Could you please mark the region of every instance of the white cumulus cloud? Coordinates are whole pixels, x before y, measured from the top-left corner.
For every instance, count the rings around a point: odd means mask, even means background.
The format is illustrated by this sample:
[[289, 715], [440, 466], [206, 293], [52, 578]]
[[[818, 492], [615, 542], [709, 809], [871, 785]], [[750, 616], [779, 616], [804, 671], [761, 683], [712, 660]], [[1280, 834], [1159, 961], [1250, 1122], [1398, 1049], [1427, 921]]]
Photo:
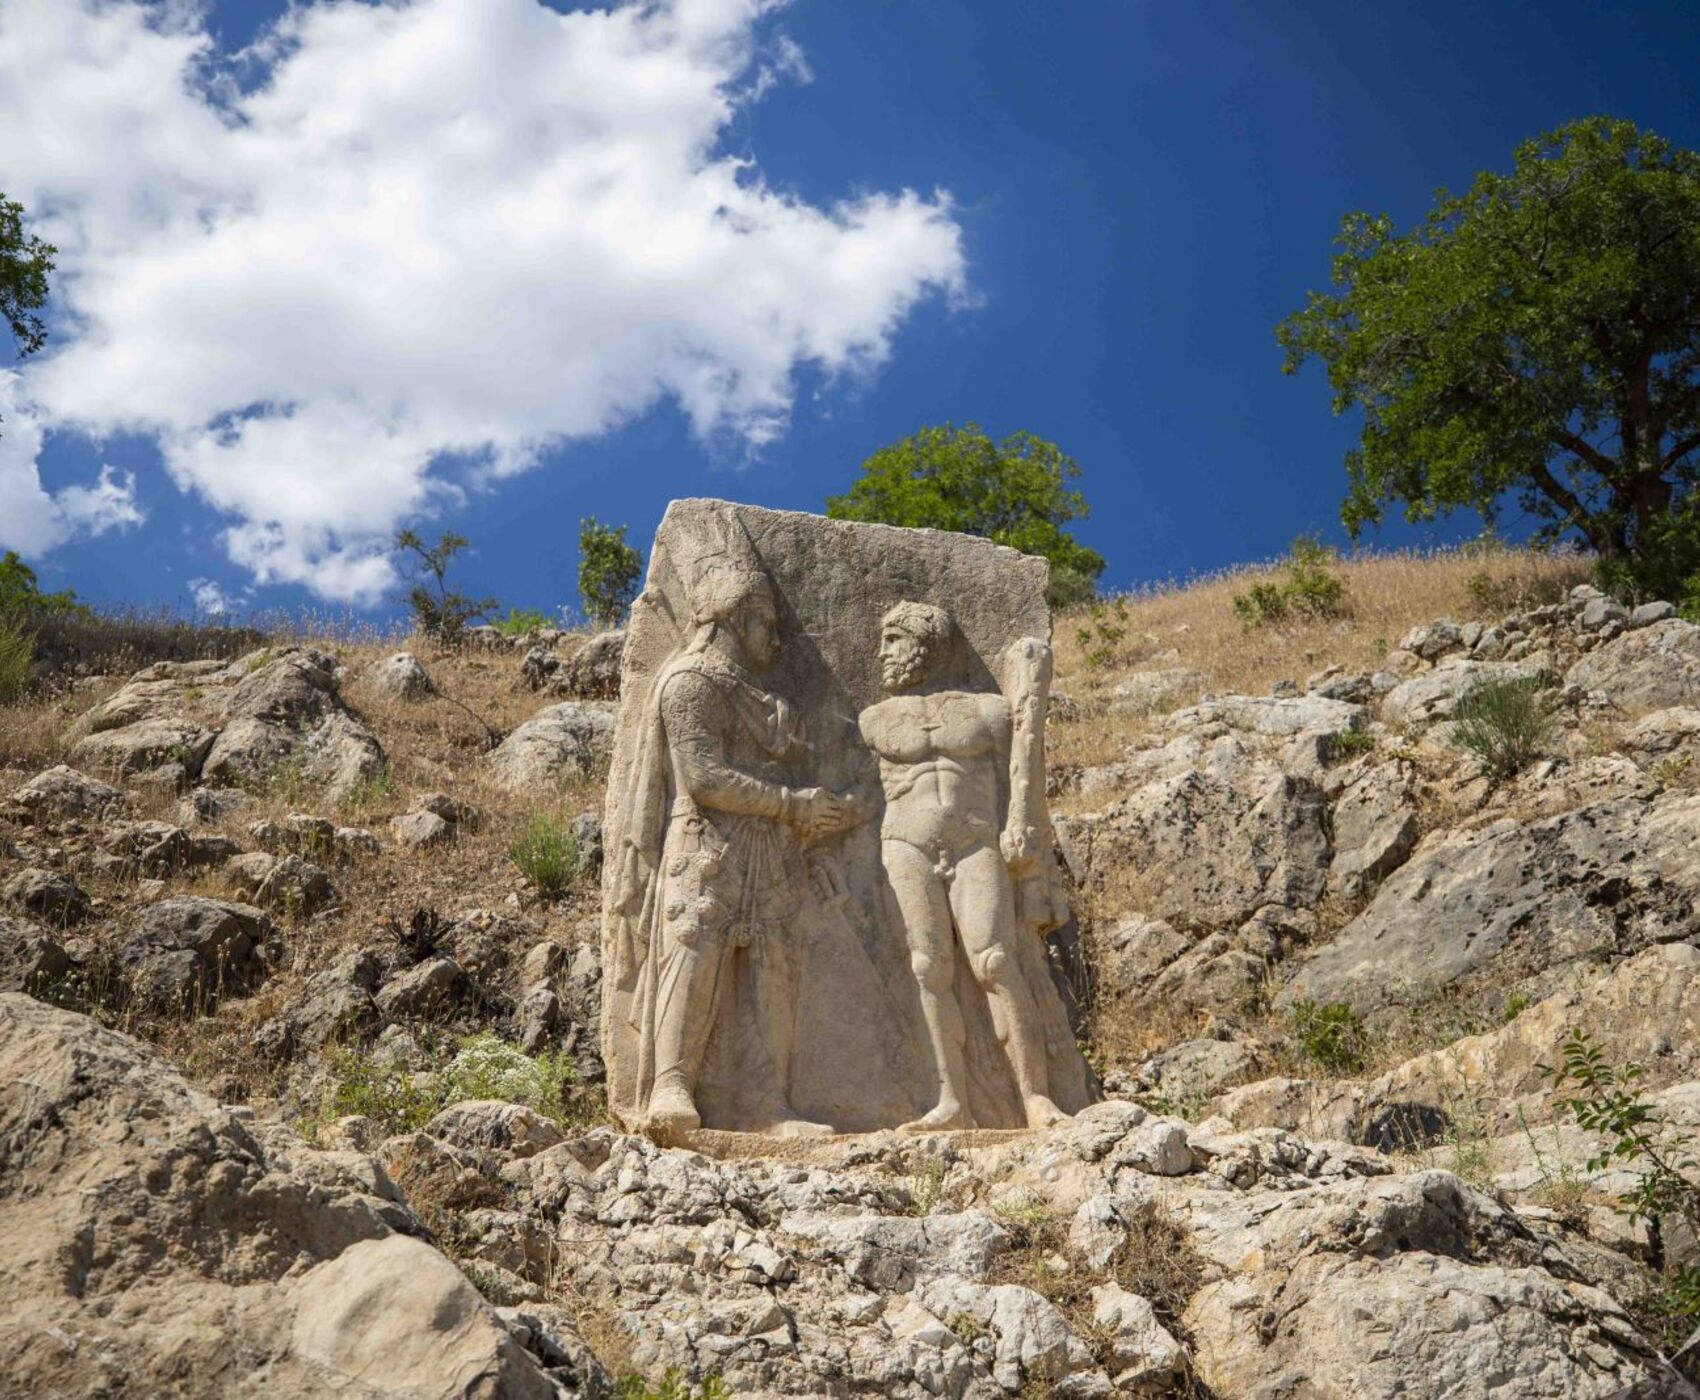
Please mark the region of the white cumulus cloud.
[[[966, 292], [961, 231], [945, 194], [862, 193], [823, 208], [774, 189], [720, 141], [739, 109], [778, 81], [808, 81], [806, 56], [763, 22], [774, 0], [676, 0], [562, 14], [535, 0], [321, 0], [297, 5], [242, 56], [215, 52], [201, 7], [182, 0], [0, 0], [0, 138], [6, 187], [61, 249], [57, 285], [66, 316], [51, 352], [22, 370], [39, 427], [152, 434], [175, 481], [228, 515], [227, 551], [260, 581], [302, 581], [330, 598], [371, 600], [393, 582], [384, 546], [396, 524], [454, 501], [463, 486], [527, 469], [549, 447], [597, 435], [671, 397], [704, 440], [728, 437], [759, 446], [785, 431], [800, 364], [841, 375], [877, 367], [918, 299]], [[0, 456], [0, 503], [36, 484], [29, 436], [9, 416]], [[106, 477], [90, 497], [53, 497], [62, 520], [121, 521], [126, 484]], [[35, 524], [35, 549], [65, 537]]]
[[132, 476], [103, 465], [94, 484], [73, 484], [50, 493], [42, 483], [36, 463], [47, 432], [41, 411], [22, 396], [20, 374], [9, 370], [0, 372], [0, 547], [34, 557], [70, 540], [142, 523], [146, 516], [137, 501]]

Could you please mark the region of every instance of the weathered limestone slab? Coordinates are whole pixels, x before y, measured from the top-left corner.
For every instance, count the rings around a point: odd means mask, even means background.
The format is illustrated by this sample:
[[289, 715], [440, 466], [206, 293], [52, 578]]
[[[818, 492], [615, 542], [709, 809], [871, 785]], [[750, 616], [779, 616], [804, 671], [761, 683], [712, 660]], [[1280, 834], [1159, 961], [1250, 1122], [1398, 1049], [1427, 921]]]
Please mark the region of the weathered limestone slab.
[[1046, 1124], [1090, 1101], [1089, 1079], [1049, 973], [1043, 934], [1066, 918], [1044, 799], [1042, 727], [1050, 664], [1045, 562], [969, 536], [835, 521], [702, 499], [672, 503], [651, 550], [648, 579], [627, 631], [606, 816], [604, 1050], [614, 1111], [627, 1124], [677, 1133], [699, 1128], [801, 1135], [901, 1126], [997, 1128]]

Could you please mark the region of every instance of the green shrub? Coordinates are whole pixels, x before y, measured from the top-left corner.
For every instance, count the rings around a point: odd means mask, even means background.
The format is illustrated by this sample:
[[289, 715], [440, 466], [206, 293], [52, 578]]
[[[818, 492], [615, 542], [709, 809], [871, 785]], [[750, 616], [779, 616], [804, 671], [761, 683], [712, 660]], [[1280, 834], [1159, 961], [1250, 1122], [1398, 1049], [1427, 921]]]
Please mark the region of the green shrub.
[[579, 588], [585, 615], [598, 629], [605, 630], [617, 627], [636, 596], [641, 582], [642, 555], [626, 542], [626, 526], [613, 527], [600, 524], [594, 517], [585, 517], [580, 524], [580, 549]]
[[386, 1134], [413, 1131], [423, 1126], [441, 1106], [440, 1093], [417, 1085], [411, 1072], [402, 1063], [354, 1048], [342, 1048], [331, 1053], [330, 1077], [321, 1100], [321, 1117], [328, 1120], [356, 1114], [370, 1118]]
[[573, 828], [543, 813], [533, 813], [508, 853], [520, 871], [540, 894], [552, 898], [564, 893], [585, 874], [585, 861]]
[[1552, 708], [1545, 694], [1546, 681], [1535, 677], [1490, 678], [1477, 684], [1457, 703], [1451, 741], [1479, 760], [1490, 778], [1497, 783], [1514, 775], [1537, 756], [1551, 726]]
[[731, 1400], [732, 1390], [717, 1376], [709, 1376], [698, 1385], [692, 1385], [677, 1368], [670, 1368], [658, 1385], [652, 1387], [638, 1374], [629, 1372], [621, 1376], [616, 1383], [615, 1400]]
[[1331, 737], [1328, 744], [1328, 760], [1336, 763], [1345, 762], [1375, 750], [1377, 743], [1376, 736], [1366, 729], [1349, 729], [1338, 732]]
[[511, 637], [522, 637], [530, 633], [540, 631], [553, 625], [552, 619], [548, 615], [537, 609], [510, 609], [506, 617], [496, 620], [493, 625], [503, 635]]
[[40, 590], [36, 575], [15, 551], [7, 551], [0, 559], [0, 613], [20, 613], [32, 616], [46, 616], [67, 614], [92, 618], [92, 611], [77, 599], [73, 590], [45, 593]]
[[1125, 599], [1117, 598], [1113, 603], [1095, 602], [1090, 607], [1087, 624], [1076, 627], [1076, 639], [1082, 650], [1084, 662], [1089, 669], [1097, 669], [1113, 661], [1119, 646], [1129, 629], [1130, 621]]
[[1234, 595], [1231, 605], [1246, 627], [1253, 628], [1285, 620], [1295, 615], [1312, 620], [1324, 620], [1341, 616], [1345, 610], [1345, 583], [1330, 567], [1337, 561], [1337, 553], [1313, 536], [1302, 536], [1295, 540], [1285, 567], [1286, 576], [1279, 584], [1264, 582], [1251, 585], [1246, 592]]
[[570, 1102], [570, 1092], [578, 1074], [574, 1062], [561, 1052], [530, 1056], [487, 1030], [466, 1038], [440, 1077], [442, 1102], [446, 1105], [471, 1099], [495, 1099], [524, 1104], [564, 1124], [577, 1116]]
[[499, 600], [492, 598], [475, 599], [446, 585], [446, 573], [456, 556], [468, 548], [469, 540], [453, 532], [444, 532], [435, 546], [429, 546], [410, 528], [396, 534], [392, 548], [403, 557], [409, 586], [405, 597], [419, 632], [447, 643], [459, 641], [468, 626], [496, 609]]
[[[1574, 1028], [1560, 1047], [1560, 1063], [1538, 1067], [1549, 1084], [1561, 1094], [1555, 1105], [1584, 1130], [1601, 1136], [1604, 1145], [1586, 1165], [1591, 1173], [1611, 1167], [1636, 1172], [1633, 1186], [1620, 1200], [1629, 1208], [1630, 1223], [1674, 1218], [1682, 1222], [1691, 1236], [1700, 1236], [1700, 1158], [1695, 1157], [1692, 1136], [1666, 1120], [1656, 1105], [1641, 1095], [1642, 1067], [1631, 1061], [1618, 1068], [1610, 1064], [1603, 1049], [1582, 1028]], [[1672, 1349], [1672, 1362], [1700, 1340], [1700, 1265], [1669, 1269], [1662, 1288], [1645, 1301], [1655, 1341]]]
[[1320, 1004], [1300, 1000], [1292, 1008], [1293, 1027], [1302, 1054], [1327, 1073], [1343, 1075], [1356, 1074], [1362, 1070], [1368, 1047], [1368, 1034], [1360, 1017], [1345, 1003]]
[[18, 616], [0, 612], [0, 704], [10, 703], [22, 697], [29, 687], [33, 676], [34, 645], [33, 634]]

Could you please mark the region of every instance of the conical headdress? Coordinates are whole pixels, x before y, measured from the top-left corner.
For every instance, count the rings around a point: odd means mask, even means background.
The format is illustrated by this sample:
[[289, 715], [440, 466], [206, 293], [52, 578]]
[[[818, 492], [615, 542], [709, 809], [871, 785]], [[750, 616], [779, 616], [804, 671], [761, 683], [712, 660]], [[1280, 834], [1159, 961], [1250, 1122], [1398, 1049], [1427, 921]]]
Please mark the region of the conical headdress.
[[754, 596], [772, 597], [772, 583], [741, 520], [730, 511], [717, 509], [706, 513], [704, 535], [690, 543], [681, 566], [694, 625], [728, 621]]

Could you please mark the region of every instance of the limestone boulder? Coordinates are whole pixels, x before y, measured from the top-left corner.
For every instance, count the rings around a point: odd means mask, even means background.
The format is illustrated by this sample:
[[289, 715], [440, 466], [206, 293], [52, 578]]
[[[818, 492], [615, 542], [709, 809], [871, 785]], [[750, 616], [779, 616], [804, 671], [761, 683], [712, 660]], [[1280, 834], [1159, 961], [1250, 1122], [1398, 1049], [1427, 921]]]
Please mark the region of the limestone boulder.
[[18, 995], [0, 995], [0, 1079], [29, 1090], [0, 1095], [0, 1305], [0, 1374], [18, 1395], [168, 1394], [187, 1398], [352, 1395], [382, 1397], [555, 1396], [549, 1376], [446, 1258], [419, 1240], [425, 1232], [381, 1167], [355, 1152], [318, 1152], [279, 1135], [260, 1135], [243, 1116], [194, 1091], [142, 1043]]
[[1346, 785], [1334, 801], [1331, 817], [1333, 854], [1329, 870], [1329, 887], [1348, 898], [1356, 898], [1369, 883], [1383, 879], [1407, 859], [1415, 847], [1420, 832], [1416, 802], [1416, 770], [1410, 762], [1398, 759], [1369, 767]]
[[1328, 1400], [1385, 1400], [1418, 1395], [1492, 1400], [1511, 1395], [1560, 1394], [1597, 1400], [1628, 1396], [1692, 1396], [1692, 1390], [1666, 1369], [1623, 1311], [1605, 1292], [1541, 1264], [1549, 1249], [1508, 1211], [1444, 1171], [1319, 1186], [1249, 1208], [1244, 1198], [1194, 1199], [1189, 1217], [1195, 1242], [1225, 1275], [1203, 1286], [1184, 1312], [1200, 1377], [1216, 1394], [1258, 1396], [1302, 1394]]
[[120, 945], [119, 960], [139, 998], [160, 1010], [178, 1010], [212, 1005], [223, 997], [247, 994], [267, 978], [279, 951], [275, 930], [264, 912], [252, 906], [196, 896], [180, 896], [159, 901], [143, 910], [132, 933]]
[[1369, 714], [1365, 706], [1316, 694], [1290, 696], [1260, 697], [1232, 695], [1205, 701], [1191, 709], [1178, 712], [1168, 720], [1173, 728], [1220, 722], [1231, 728], [1265, 736], [1289, 738], [1306, 732], [1333, 736], [1362, 728]]
[[1566, 683], [1600, 695], [1620, 710], [1635, 714], [1670, 707], [1700, 705], [1700, 627], [1672, 617], [1628, 632], [1594, 649], [1577, 661], [1565, 675]]
[[563, 1141], [565, 1136], [554, 1122], [525, 1105], [496, 1100], [467, 1100], [451, 1106], [436, 1115], [424, 1128], [426, 1133], [459, 1147], [521, 1158], [532, 1156]]
[[624, 630], [614, 630], [593, 635], [562, 662], [553, 687], [559, 693], [579, 698], [612, 700], [618, 698], [620, 691], [620, 675], [626, 635]]
[[90, 913], [90, 900], [70, 876], [34, 866], [17, 872], [0, 884], [0, 903], [52, 926], [61, 928], [85, 920]]
[[309, 917], [336, 899], [328, 872], [294, 854], [280, 856], [267, 852], [251, 852], [236, 856], [223, 867], [226, 879], [239, 898], [261, 908], [298, 917]]
[[77, 740], [69, 755], [77, 766], [118, 778], [143, 773], [170, 765], [180, 765], [188, 781], [196, 777], [213, 744], [216, 733], [180, 718], [163, 717], [143, 719], [121, 728], [101, 730]]
[[547, 707], [517, 728], [489, 755], [488, 764], [497, 782], [512, 790], [548, 789], [566, 778], [582, 776], [607, 759], [613, 744], [615, 721], [613, 706], [594, 702], [565, 702]]
[[362, 1387], [360, 1393], [393, 1396], [467, 1397], [471, 1400], [552, 1400], [560, 1394], [463, 1274], [438, 1251], [416, 1239], [390, 1234], [353, 1243], [335, 1258], [308, 1272], [290, 1291], [293, 1312], [288, 1351], [305, 1365]]
[[310, 977], [284, 1010], [263, 1024], [256, 1036], [256, 1045], [267, 1058], [284, 1062], [333, 1042], [355, 1044], [369, 1038], [383, 1021], [373, 997], [383, 975], [382, 963], [370, 952], [359, 950], [342, 956], [335, 963]]
[[1111, 691], [1111, 708], [1136, 714], [1159, 713], [1193, 702], [1210, 687], [1210, 676], [1194, 669], [1175, 667], [1131, 672], [1116, 684]]
[[102, 817], [120, 808], [127, 800], [121, 790], [61, 763], [35, 776], [11, 793], [9, 804], [25, 822], [51, 822]]
[[366, 675], [367, 682], [372, 691], [385, 697], [405, 701], [415, 701], [427, 698], [436, 693], [436, 686], [424, 667], [413, 653], [404, 651], [382, 659], [371, 666]]
[[1478, 829], [1441, 832], [1423, 842], [1405, 864], [1382, 883], [1369, 907], [1298, 968], [1276, 999], [1283, 1008], [1298, 1000], [1348, 1003], [1360, 1011], [1427, 996], [1441, 988], [1492, 976], [1508, 986], [1587, 958], [1622, 955], [1649, 945], [1694, 936], [1700, 899], [1700, 796], [1670, 791], [1651, 801], [1624, 799], [1583, 807], [1529, 823], [1507, 818]]
[[1146, 783], [1096, 817], [1075, 819], [1071, 859], [1083, 861], [1088, 879], [1105, 879], [1113, 872], [1131, 873], [1140, 884], [1140, 910], [1176, 924], [1207, 928], [1239, 924], [1265, 905], [1313, 906], [1325, 889], [1331, 856], [1327, 802], [1318, 787], [1230, 741], [1201, 750], [1202, 764]]
[[1410, 725], [1450, 718], [1460, 699], [1485, 681], [1492, 680], [1535, 679], [1546, 669], [1547, 657], [1535, 657], [1516, 662], [1479, 661], [1457, 656], [1399, 683], [1383, 697], [1382, 718], [1391, 725]]
[[22, 992], [34, 995], [46, 995], [70, 983], [77, 972], [77, 964], [60, 942], [31, 921], [0, 915], [0, 992]]

